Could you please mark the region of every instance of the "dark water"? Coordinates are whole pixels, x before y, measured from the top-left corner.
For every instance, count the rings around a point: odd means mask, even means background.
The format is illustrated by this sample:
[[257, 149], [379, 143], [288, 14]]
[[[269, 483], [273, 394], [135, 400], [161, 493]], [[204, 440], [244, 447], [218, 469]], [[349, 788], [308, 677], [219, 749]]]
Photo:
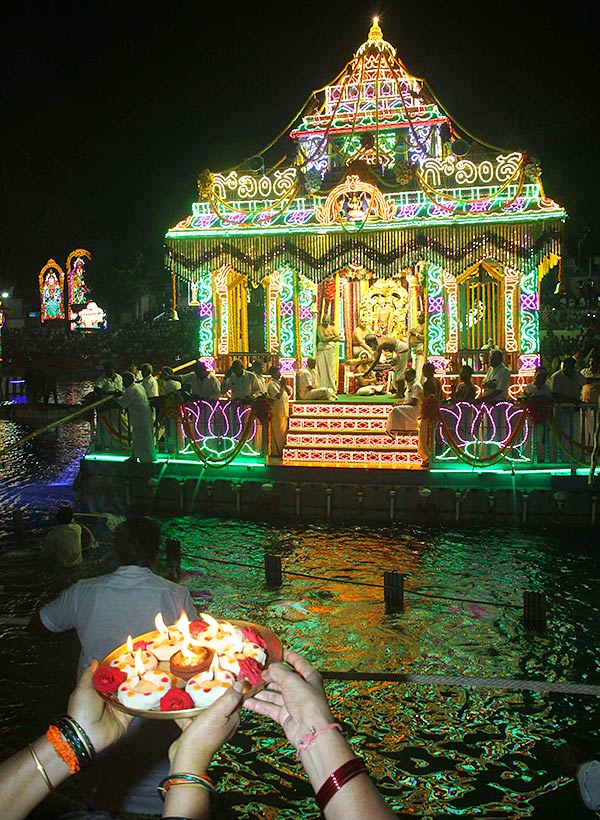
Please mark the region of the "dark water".
[[[600, 572], [593, 548], [582, 538], [563, 533], [536, 534], [516, 531], [450, 532], [409, 529], [330, 528], [318, 526], [276, 528], [255, 523], [186, 517], [161, 520], [164, 536], [181, 538], [186, 582], [200, 610], [218, 616], [256, 621], [277, 632], [288, 647], [305, 654], [322, 670], [414, 673], [598, 683], [598, 609]], [[412, 684], [329, 681], [326, 686], [333, 708], [357, 753], [363, 755], [380, 788], [396, 811], [410, 817], [569, 818], [588, 818], [572, 780], [560, 772], [554, 755], [563, 741], [575, 742], [585, 755], [598, 754], [597, 698]], [[216, 816], [236, 818], [318, 818], [311, 791], [279, 729], [248, 712], [234, 741], [220, 752], [216, 766], [223, 795]], [[3, 753], [18, 748], [44, 730], [50, 716], [60, 713], [73, 682], [78, 652], [77, 641], [65, 636], [44, 641], [29, 639], [21, 628], [0, 625], [0, 719]], [[26, 615], [80, 576], [53, 572], [40, 562], [41, 538], [30, 538], [22, 548], [3, 540], [0, 615]], [[39, 516], [70, 494], [68, 484], [56, 478], [68, 476], [74, 448], [84, 447], [85, 433], [79, 446], [71, 436], [38, 449], [19, 463], [19, 477], [4, 469], [5, 491], [24, 499]], [[524, 633], [518, 609], [482, 603], [464, 603], [465, 599], [520, 604], [522, 588], [544, 591], [549, 599], [549, 626], [545, 635]], [[408, 593], [406, 612], [386, 616], [380, 588], [355, 583], [381, 584], [383, 572], [389, 568], [406, 572], [408, 590], [458, 599], [447, 600]], [[265, 550], [279, 552], [286, 570], [337, 579], [330, 581], [284, 575], [283, 587], [275, 592], [266, 588], [262, 566]], [[98, 519], [96, 527], [103, 546], [81, 573], [91, 575], [110, 570], [108, 527]], [[76, 793], [76, 780], [67, 785]]]

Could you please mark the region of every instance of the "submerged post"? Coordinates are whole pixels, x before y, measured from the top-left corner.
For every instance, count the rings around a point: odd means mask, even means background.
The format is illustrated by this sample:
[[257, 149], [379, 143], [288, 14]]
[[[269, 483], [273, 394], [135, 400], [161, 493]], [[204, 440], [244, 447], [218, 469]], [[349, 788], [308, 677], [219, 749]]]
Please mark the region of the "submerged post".
[[536, 592], [524, 591], [523, 596], [523, 625], [526, 630], [536, 630], [545, 631], [546, 627], [546, 596], [542, 593]]
[[396, 571], [384, 571], [384, 599], [387, 611], [404, 611], [404, 574]]
[[25, 537], [25, 531], [23, 511], [19, 508], [14, 508], [12, 515], [13, 527], [15, 538], [17, 542], [22, 542]]
[[279, 588], [282, 584], [282, 570], [281, 557], [270, 553], [266, 553], [264, 558], [265, 574], [266, 586], [273, 588]]

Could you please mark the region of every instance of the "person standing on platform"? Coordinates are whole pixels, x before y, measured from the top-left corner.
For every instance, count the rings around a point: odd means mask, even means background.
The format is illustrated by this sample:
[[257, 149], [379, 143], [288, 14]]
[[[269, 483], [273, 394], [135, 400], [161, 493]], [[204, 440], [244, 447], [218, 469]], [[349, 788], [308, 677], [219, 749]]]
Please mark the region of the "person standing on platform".
[[562, 362], [560, 369], [551, 375], [548, 383], [552, 392], [552, 397], [556, 403], [577, 404], [580, 402], [582, 387], [584, 383], [584, 379], [576, 369], [576, 362], [575, 358], [568, 356]]
[[132, 454], [130, 460], [134, 462], [138, 460], [144, 463], [151, 463], [156, 460], [152, 412], [147, 395], [141, 383], [135, 381], [133, 374], [129, 371], [123, 374], [124, 393], [116, 399], [122, 407], [127, 410], [132, 437]]
[[456, 402], [460, 401], [465, 402], [473, 402], [476, 397], [476, 388], [472, 381], [473, 369], [468, 365], [464, 365], [460, 371], [457, 382], [453, 384], [453, 388], [452, 392], [451, 401]]
[[434, 396], [439, 401], [441, 401], [443, 397], [441, 384], [439, 380], [435, 378], [435, 366], [430, 362], [426, 362], [422, 368], [422, 375], [424, 378], [420, 380], [417, 377], [416, 381], [420, 381], [422, 387], [424, 396]]
[[[116, 647], [125, 642], [128, 635], [136, 636], [153, 630], [156, 613], [161, 611], [165, 624], [174, 624], [183, 610], [191, 621], [198, 616], [190, 593], [184, 588], [153, 573], [158, 561], [161, 538], [160, 526], [146, 518], [134, 517], [120, 524], [114, 532], [114, 549], [120, 565], [112, 574], [77, 581], [33, 616], [28, 627], [31, 634], [42, 636], [76, 630], [81, 646], [77, 678], [81, 676], [93, 659], [101, 660]], [[172, 722], [135, 718], [119, 743], [97, 757], [93, 765], [85, 775], [85, 788], [90, 790], [89, 802], [95, 808], [110, 811], [122, 810], [134, 813], [162, 814], [162, 804], [155, 787], [169, 771], [167, 753], [170, 743], [180, 734]]]
[[259, 386], [260, 390], [260, 394], [265, 395], [267, 394], [267, 384], [263, 374], [263, 362], [258, 359], [252, 362], [251, 369]]
[[164, 406], [165, 410], [163, 414], [165, 418], [165, 449], [168, 454], [173, 455], [183, 448], [183, 433], [181, 420], [173, 407], [170, 407], [172, 400], [180, 400], [181, 378], [175, 375], [173, 369], [168, 366], [164, 366], [161, 372], [162, 385], [160, 395], [166, 398], [170, 396], [171, 400], [165, 402]]
[[208, 371], [204, 362], [200, 361], [194, 365], [192, 373], [183, 374], [181, 377], [182, 384], [188, 385], [191, 389], [191, 395], [193, 399], [203, 399], [212, 402], [218, 400], [221, 394], [221, 386], [214, 373]]
[[423, 396], [423, 390], [420, 384], [416, 380], [416, 371], [412, 368], [408, 368], [405, 373], [405, 379], [406, 383], [404, 397], [401, 401], [396, 403], [389, 414], [386, 427], [389, 436], [393, 436], [399, 432], [416, 431], [418, 427], [418, 419], [420, 415], [421, 403]]
[[510, 381], [510, 371], [503, 363], [503, 352], [497, 348], [491, 351], [490, 360], [490, 366], [482, 382], [482, 389], [483, 393], [480, 401], [488, 403], [494, 403], [508, 399], [508, 392]]
[[[104, 409], [100, 407], [97, 412], [96, 439], [96, 450], [103, 451], [122, 450], [120, 441], [116, 442], [110, 432], [111, 428], [119, 438], [123, 433], [121, 421], [121, 413], [118, 408]], [[123, 392], [123, 382], [121, 376], [116, 372], [112, 362], [108, 361], [103, 365], [104, 373], [94, 384], [94, 391], [98, 399], [116, 395]]]
[[158, 397], [159, 393], [158, 384], [157, 380], [153, 374], [153, 366], [149, 363], [143, 363], [140, 368], [142, 377], [141, 383], [145, 391], [148, 399]]
[[337, 394], [338, 379], [337, 366], [337, 349], [336, 345], [340, 342], [340, 337], [334, 327], [330, 325], [329, 319], [324, 315], [320, 323], [317, 328], [316, 359], [316, 375], [319, 386], [329, 388]]
[[594, 350], [590, 356], [588, 367], [581, 370], [580, 374], [584, 382], [581, 392], [581, 401], [588, 403], [597, 404], [600, 397], [600, 354]]
[[307, 367], [298, 371], [297, 376], [297, 395], [300, 401], [329, 401], [337, 399], [337, 393], [332, 389], [328, 387], [319, 386], [316, 371], [316, 359], [312, 357], [307, 357]]
[[416, 372], [416, 382], [423, 383], [421, 378], [424, 361], [424, 313], [420, 312], [417, 317], [417, 324], [409, 330], [409, 340], [411, 351], [412, 361], [412, 365]]
[[230, 391], [232, 400], [243, 400], [247, 401], [261, 393], [260, 386], [253, 372], [245, 370], [241, 360], [234, 360], [221, 384], [221, 396]]
[[395, 339], [391, 337], [382, 337], [379, 342], [370, 368], [363, 375], [367, 377], [379, 362], [384, 352], [392, 353], [394, 357], [392, 364], [393, 370], [393, 383], [395, 391], [399, 395], [404, 392], [405, 380], [405, 373], [408, 361], [409, 351], [409, 346], [403, 339]]
[[270, 426], [271, 435], [270, 444], [270, 456], [281, 458], [285, 444], [288, 426], [289, 408], [289, 388], [283, 378], [279, 367], [273, 365], [269, 370], [270, 380], [267, 386], [267, 395], [271, 402], [271, 408], [272, 412]]

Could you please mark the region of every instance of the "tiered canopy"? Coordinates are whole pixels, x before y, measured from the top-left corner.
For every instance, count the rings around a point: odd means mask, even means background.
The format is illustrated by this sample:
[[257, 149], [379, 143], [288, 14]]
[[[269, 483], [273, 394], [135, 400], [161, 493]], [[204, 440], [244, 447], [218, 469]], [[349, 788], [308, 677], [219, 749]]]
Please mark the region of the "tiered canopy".
[[[280, 140], [226, 173], [203, 172], [199, 179], [199, 197], [190, 214], [167, 233], [170, 270], [193, 282], [199, 271], [226, 263], [258, 282], [278, 261], [285, 262], [314, 281], [320, 281], [343, 264], [382, 265], [384, 274], [443, 250], [449, 270], [455, 273], [480, 259], [483, 245], [496, 259], [534, 250], [537, 264], [556, 250], [564, 210], [543, 194], [539, 161], [518, 151], [500, 149], [475, 138], [451, 118], [424, 81], [410, 75], [374, 19], [368, 37], [339, 75], [321, 91], [314, 92], [294, 122], [282, 132], [281, 139], [291, 137], [295, 148], [269, 166]], [[448, 244], [448, 229], [454, 230], [454, 239]]]

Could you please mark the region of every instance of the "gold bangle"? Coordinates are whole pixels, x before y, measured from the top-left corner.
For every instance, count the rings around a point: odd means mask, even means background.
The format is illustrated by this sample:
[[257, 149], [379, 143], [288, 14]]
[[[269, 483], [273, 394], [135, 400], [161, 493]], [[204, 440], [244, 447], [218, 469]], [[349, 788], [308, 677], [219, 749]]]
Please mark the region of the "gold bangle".
[[32, 744], [29, 744], [28, 748], [30, 752], [36, 767], [38, 771], [42, 777], [49, 791], [52, 792], [53, 790], [53, 786], [46, 771], [37, 754]]

